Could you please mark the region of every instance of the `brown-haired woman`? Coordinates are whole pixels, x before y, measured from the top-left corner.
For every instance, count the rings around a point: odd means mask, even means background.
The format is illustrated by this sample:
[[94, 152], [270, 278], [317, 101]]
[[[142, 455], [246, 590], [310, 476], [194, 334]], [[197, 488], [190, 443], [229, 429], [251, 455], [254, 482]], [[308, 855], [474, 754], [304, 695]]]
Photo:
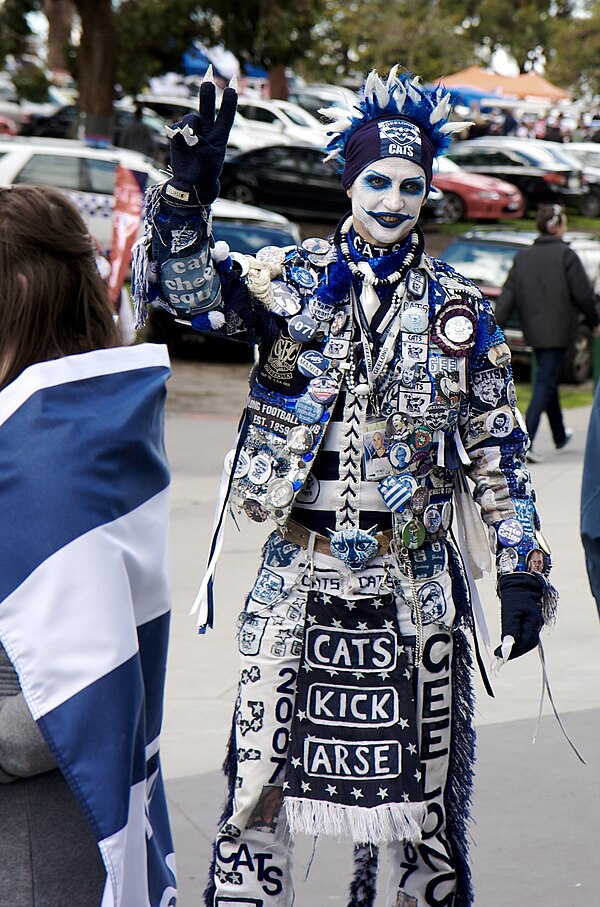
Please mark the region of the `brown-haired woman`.
[[[169, 475], [162, 439], [162, 420], [168, 359], [164, 348], [149, 345], [121, 346], [105, 284], [96, 270], [94, 243], [76, 209], [62, 193], [48, 188], [24, 185], [0, 190], [0, 814], [0, 903], [20, 907], [89, 907], [112, 904], [149, 904], [149, 875], [162, 892], [174, 892], [172, 849], [157, 754], [170, 602], [165, 565]], [[152, 660], [144, 653], [151, 636]]]

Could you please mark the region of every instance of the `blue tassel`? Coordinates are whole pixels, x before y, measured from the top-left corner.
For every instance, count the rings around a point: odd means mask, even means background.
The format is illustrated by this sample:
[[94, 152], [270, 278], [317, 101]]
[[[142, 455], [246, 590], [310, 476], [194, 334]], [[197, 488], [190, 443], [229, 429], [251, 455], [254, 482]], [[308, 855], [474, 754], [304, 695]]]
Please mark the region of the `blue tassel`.
[[338, 261], [329, 266], [327, 281], [323, 281], [319, 286], [315, 295], [318, 300], [327, 305], [337, 306], [348, 294], [352, 285], [352, 276], [346, 264], [340, 258]]
[[472, 683], [472, 658], [470, 646], [463, 632], [459, 630], [454, 633], [454, 644], [452, 662], [452, 704], [451, 745], [448, 774], [445, 792], [446, 827], [453, 851], [457, 882], [457, 892], [453, 907], [472, 907], [474, 899], [471, 871], [468, 856], [468, 841], [471, 818], [472, 794], [475, 754], [475, 731], [473, 726], [474, 694]]
[[473, 619], [470, 599], [467, 582], [462, 562], [458, 553], [452, 545], [449, 544], [446, 546], [448, 554], [448, 566], [451, 579], [453, 601], [455, 605], [457, 616], [455, 625], [458, 627], [465, 627], [472, 631], [473, 629]]
[[377, 874], [379, 857], [379, 848], [367, 845], [356, 845], [354, 849], [354, 874], [349, 891], [348, 907], [374, 907], [376, 895]]

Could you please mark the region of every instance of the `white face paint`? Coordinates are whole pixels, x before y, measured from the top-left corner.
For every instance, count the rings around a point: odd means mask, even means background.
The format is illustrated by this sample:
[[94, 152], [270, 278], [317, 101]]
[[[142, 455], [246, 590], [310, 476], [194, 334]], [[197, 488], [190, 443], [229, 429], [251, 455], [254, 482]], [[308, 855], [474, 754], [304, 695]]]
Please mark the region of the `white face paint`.
[[406, 237], [418, 219], [426, 194], [426, 183], [424, 171], [415, 163], [406, 159], [385, 158], [368, 165], [358, 176], [347, 192], [352, 203], [353, 225], [358, 234], [369, 243], [381, 246], [388, 246]]

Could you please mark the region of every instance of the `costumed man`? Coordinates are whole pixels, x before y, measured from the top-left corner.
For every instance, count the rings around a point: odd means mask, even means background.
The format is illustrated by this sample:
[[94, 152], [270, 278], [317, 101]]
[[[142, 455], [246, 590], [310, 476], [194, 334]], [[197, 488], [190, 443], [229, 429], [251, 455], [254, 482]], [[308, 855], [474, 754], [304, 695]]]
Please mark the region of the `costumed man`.
[[[227, 87], [215, 119], [213, 84], [202, 83], [199, 114], [187, 116], [171, 130], [173, 177], [147, 199], [147, 233], [135, 249], [134, 290], [140, 318], [148, 302], [157, 303], [201, 330], [258, 344], [259, 352], [236, 445], [227, 458], [208, 571], [196, 602], [203, 625], [212, 621], [212, 581], [226, 510], [277, 525], [265, 546], [262, 565], [240, 621], [241, 678], [228, 759], [229, 799], [217, 837], [205, 904], [216, 907], [234, 903], [288, 907], [293, 901], [291, 857], [293, 834], [351, 836], [357, 847], [350, 902], [355, 907], [374, 903], [378, 844], [391, 848], [392, 866], [387, 905], [471, 905], [473, 900], [467, 856], [467, 825], [474, 745], [468, 632], [473, 624], [473, 575], [497, 554], [502, 615], [502, 658], [517, 657], [536, 647], [548, 597], [549, 552], [544, 551], [544, 572], [529, 572], [526, 558], [543, 543], [524, 455], [528, 438], [516, 405], [508, 348], [481, 291], [442, 262], [427, 257], [418, 218], [431, 184], [433, 161], [450, 142], [449, 97], [440, 87], [430, 92], [395, 66], [385, 83], [371, 72], [352, 110], [326, 110], [330, 119], [328, 159], [338, 159], [352, 211], [329, 240], [309, 237], [299, 247], [263, 249], [252, 259], [211, 241], [210, 214], [237, 97]], [[281, 805], [267, 827], [255, 821], [257, 806], [273, 787], [281, 787]], [[368, 457], [375, 440], [384, 442], [386, 457]], [[457, 539], [451, 530], [455, 504], [459, 511]]]

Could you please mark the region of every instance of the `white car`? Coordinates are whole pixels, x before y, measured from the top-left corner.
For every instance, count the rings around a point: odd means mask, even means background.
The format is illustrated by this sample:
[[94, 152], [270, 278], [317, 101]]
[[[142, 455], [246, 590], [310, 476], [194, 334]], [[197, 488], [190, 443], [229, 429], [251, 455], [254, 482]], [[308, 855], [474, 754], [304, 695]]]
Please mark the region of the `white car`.
[[277, 136], [285, 136], [296, 142], [303, 142], [322, 148], [327, 142], [325, 133], [319, 121], [310, 113], [295, 103], [279, 100], [246, 99], [242, 96], [238, 102], [238, 110], [248, 122], [264, 128], [269, 128]]
[[582, 165], [600, 169], [600, 143], [594, 142], [569, 142], [561, 145], [561, 150], [575, 157]]
[[[119, 148], [94, 148], [75, 140], [0, 139], [0, 186], [27, 183], [46, 185], [65, 190], [82, 215], [90, 232], [97, 242], [102, 253], [107, 254], [112, 246], [112, 210], [114, 203], [115, 176], [117, 164], [147, 174], [147, 186], [167, 178], [148, 159], [136, 152]], [[225, 200], [217, 199], [213, 206], [213, 218], [225, 227], [241, 222], [251, 225], [269, 225], [274, 231], [291, 232], [299, 240], [297, 229], [286, 217], [268, 211]], [[222, 238], [229, 239], [228, 231], [224, 229]]]
[[118, 164], [133, 170], [146, 173], [150, 184], [164, 178], [151, 161], [136, 152], [119, 148], [93, 148], [80, 141], [56, 139], [20, 139], [0, 139], [0, 186], [28, 183], [50, 186], [65, 190], [82, 215], [90, 232], [97, 242], [102, 253], [107, 255], [112, 243], [112, 211], [113, 207], [116, 169]]
[[[270, 144], [291, 144], [292, 139], [281, 134], [274, 136], [273, 130], [261, 124], [249, 122], [238, 109], [228, 141], [228, 151], [239, 152], [249, 151]], [[178, 122], [186, 113], [198, 113], [198, 102], [197, 98], [177, 96], [155, 95], [145, 93], [138, 96], [138, 102], [154, 110], [169, 123]]]
[[356, 94], [344, 87], [325, 84], [310, 84], [306, 85], [294, 85], [289, 88], [289, 99], [309, 112], [323, 123], [325, 119], [318, 113], [319, 109], [334, 106], [352, 109], [356, 102]]

